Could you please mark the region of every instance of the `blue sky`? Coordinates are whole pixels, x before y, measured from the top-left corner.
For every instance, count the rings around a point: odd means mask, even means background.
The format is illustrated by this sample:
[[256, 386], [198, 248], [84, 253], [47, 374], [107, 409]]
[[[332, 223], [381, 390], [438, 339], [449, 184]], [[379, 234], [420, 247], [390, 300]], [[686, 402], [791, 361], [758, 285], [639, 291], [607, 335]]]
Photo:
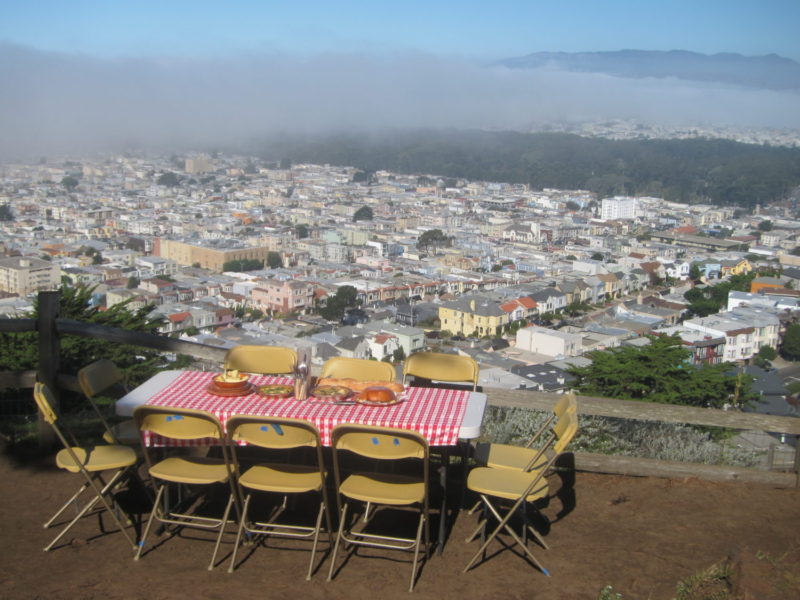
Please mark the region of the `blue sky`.
[[286, 53], [300, 56], [331, 52], [382, 54], [399, 52], [418, 52], [483, 59], [517, 56], [537, 51], [596, 51], [629, 48], [651, 50], [683, 49], [706, 53], [737, 52], [747, 55], [775, 53], [800, 61], [800, 0], [563, 0], [496, 1], [408, 0], [308, 0], [302, 1], [186, 0], [0, 0], [0, 40], [41, 49], [103, 57], [138, 56], [223, 57], [245, 53]]

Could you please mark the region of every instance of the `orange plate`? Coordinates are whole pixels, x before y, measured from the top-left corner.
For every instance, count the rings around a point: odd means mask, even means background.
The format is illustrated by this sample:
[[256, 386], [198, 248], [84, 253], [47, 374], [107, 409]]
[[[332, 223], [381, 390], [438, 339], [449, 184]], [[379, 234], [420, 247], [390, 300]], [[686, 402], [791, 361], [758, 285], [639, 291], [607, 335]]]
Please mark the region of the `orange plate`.
[[246, 382], [240, 387], [228, 388], [217, 386], [215, 382], [213, 382], [206, 387], [206, 391], [210, 394], [225, 397], [234, 397], [247, 395], [253, 392], [253, 386], [250, 382]]
[[391, 402], [376, 402], [363, 399], [360, 395], [356, 395], [353, 399], [355, 402], [361, 405], [377, 407], [384, 406], [386, 407], [395, 405], [405, 400], [406, 399], [398, 396]]

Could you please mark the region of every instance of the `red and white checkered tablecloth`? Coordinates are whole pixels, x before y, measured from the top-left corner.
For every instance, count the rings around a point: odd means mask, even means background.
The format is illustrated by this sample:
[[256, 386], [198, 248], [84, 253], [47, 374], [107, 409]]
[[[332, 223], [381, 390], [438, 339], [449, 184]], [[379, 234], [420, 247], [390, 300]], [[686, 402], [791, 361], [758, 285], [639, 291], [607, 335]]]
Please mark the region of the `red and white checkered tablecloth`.
[[[300, 402], [294, 398], [266, 398], [254, 393], [237, 397], [221, 397], [205, 391], [216, 373], [192, 371], [185, 371], [173, 382], [149, 400], [149, 405], [202, 410], [212, 413], [224, 423], [233, 415], [269, 416], [304, 419], [311, 422], [320, 430], [322, 445], [330, 445], [332, 428], [343, 423], [390, 427], [417, 431], [423, 435], [431, 446], [445, 446], [457, 444], [459, 432], [465, 412], [470, 391], [410, 387], [403, 393], [404, 401], [391, 406], [335, 405], [328, 401], [305, 400]], [[270, 384], [292, 384], [291, 380], [284, 377], [253, 375], [249, 380], [256, 386]], [[155, 436], [147, 436], [148, 442], [155, 445], [174, 444], [175, 440], [160, 440]], [[194, 440], [197, 445], [204, 443]]]

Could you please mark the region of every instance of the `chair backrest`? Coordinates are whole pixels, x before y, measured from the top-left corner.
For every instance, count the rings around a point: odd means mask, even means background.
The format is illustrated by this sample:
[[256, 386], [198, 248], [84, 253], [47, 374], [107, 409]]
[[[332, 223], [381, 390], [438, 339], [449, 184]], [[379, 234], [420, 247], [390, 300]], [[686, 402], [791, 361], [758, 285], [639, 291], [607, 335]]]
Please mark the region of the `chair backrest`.
[[559, 418], [568, 411], [577, 412], [577, 404], [575, 394], [572, 392], [562, 395], [553, 408], [553, 412], [556, 418]]
[[124, 379], [124, 374], [111, 360], [105, 359], [100, 359], [86, 366], [78, 371], [78, 381], [83, 393], [90, 399], [109, 389], [118, 384], [122, 383]]
[[[376, 461], [391, 461], [409, 459], [419, 459], [422, 464], [422, 482], [427, 492], [429, 486], [429, 447], [426, 439], [419, 433], [415, 431], [383, 427], [349, 424], [343, 424], [335, 427], [332, 432], [333, 463], [336, 488], [338, 489], [342, 482], [339, 453], [345, 450]], [[428, 507], [428, 492], [424, 496], [423, 504], [427, 513]], [[341, 511], [341, 500], [337, 493], [337, 504]]]
[[332, 445], [336, 451], [345, 450], [370, 458], [381, 460], [397, 460], [409, 458], [426, 459], [428, 455], [428, 442], [422, 435], [415, 431], [391, 428], [344, 424], [335, 427], [332, 433]]
[[261, 417], [253, 416], [234, 415], [226, 422], [228, 440], [234, 443], [242, 442], [264, 448], [277, 449], [289, 449], [301, 447], [321, 448], [321, 444], [318, 430], [313, 424], [305, 420], [265, 416]]
[[246, 373], [257, 374], [288, 374], [293, 372], [297, 363], [297, 354], [293, 349], [279, 346], [253, 345], [240, 345], [232, 348], [227, 352], [224, 363], [225, 370], [235, 369]]
[[63, 430], [57, 425], [58, 417], [53, 407], [55, 403], [55, 399], [49, 387], [41, 382], [34, 383], [34, 390], [33, 395], [39, 411], [44, 421], [49, 424], [62, 444], [73, 460], [73, 464], [77, 466], [83, 471], [83, 462], [76, 454], [74, 446], [78, 446], [78, 441], [72, 431], [67, 427]]
[[393, 382], [395, 379], [395, 369], [390, 363], [379, 361], [374, 361], [362, 359], [341, 357], [335, 357], [326, 361], [322, 368], [321, 377], [345, 378], [354, 379], [360, 381], [380, 381]]
[[208, 438], [223, 440], [224, 436], [222, 426], [217, 418], [210, 413], [199, 410], [152, 406], [147, 404], [136, 407], [133, 414], [140, 432], [148, 431], [154, 434], [167, 438], [178, 440], [192, 440]]
[[572, 411], [566, 411], [558, 420], [553, 428], [554, 434], [557, 438], [553, 446], [555, 452], [558, 454], [562, 453], [571, 442], [578, 430], [578, 423], [577, 414]]
[[420, 377], [432, 380], [450, 382], [471, 382], [474, 390], [477, 386], [479, 370], [476, 361], [469, 357], [450, 354], [430, 352], [419, 352], [412, 355], [405, 360], [403, 372], [403, 382], [405, 386], [408, 376]]
[[53, 408], [55, 401], [50, 390], [44, 383], [36, 382], [34, 386], [34, 398], [38, 409], [42, 416], [43, 420], [52, 426], [55, 424], [58, 418]]

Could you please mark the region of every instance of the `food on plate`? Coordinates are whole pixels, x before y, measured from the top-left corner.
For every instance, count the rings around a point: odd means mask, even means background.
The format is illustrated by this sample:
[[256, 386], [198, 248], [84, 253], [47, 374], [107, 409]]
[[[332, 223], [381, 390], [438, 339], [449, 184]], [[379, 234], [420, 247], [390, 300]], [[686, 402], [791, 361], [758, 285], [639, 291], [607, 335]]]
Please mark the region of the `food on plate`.
[[270, 384], [257, 387], [257, 393], [263, 396], [269, 396], [286, 397], [291, 396], [294, 392], [293, 386], [281, 384]]
[[400, 383], [380, 381], [359, 381], [354, 379], [336, 378], [322, 378], [318, 381], [318, 385], [337, 385], [346, 387], [357, 393], [362, 392], [368, 388], [373, 387], [381, 387], [388, 388], [396, 394], [401, 394], [404, 390], [404, 386]]
[[335, 385], [325, 384], [323, 385], [317, 385], [314, 389], [312, 395], [318, 398], [343, 398], [348, 396], [351, 392], [350, 388], [340, 385]]
[[218, 375], [213, 378], [213, 383], [222, 388], [226, 388], [246, 386], [248, 383], [249, 375], [241, 373], [237, 370], [229, 370], [222, 374]]
[[358, 395], [358, 400], [366, 402], [380, 404], [388, 404], [396, 402], [397, 398], [395, 392], [390, 388], [383, 386], [371, 386], [366, 388]]

